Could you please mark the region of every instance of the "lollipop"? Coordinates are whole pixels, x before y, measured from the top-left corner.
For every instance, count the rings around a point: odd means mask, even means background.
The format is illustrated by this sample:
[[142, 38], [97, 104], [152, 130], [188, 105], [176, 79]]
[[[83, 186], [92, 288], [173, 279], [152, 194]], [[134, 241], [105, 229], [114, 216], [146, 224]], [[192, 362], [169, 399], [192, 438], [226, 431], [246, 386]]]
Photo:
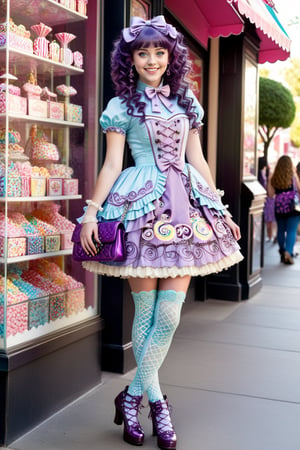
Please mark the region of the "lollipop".
[[60, 50], [60, 61], [61, 63], [71, 65], [73, 62], [73, 52], [68, 48], [68, 44], [74, 39], [77, 37], [74, 34], [63, 32], [59, 33], [54, 34], [60, 43], [62, 48]]

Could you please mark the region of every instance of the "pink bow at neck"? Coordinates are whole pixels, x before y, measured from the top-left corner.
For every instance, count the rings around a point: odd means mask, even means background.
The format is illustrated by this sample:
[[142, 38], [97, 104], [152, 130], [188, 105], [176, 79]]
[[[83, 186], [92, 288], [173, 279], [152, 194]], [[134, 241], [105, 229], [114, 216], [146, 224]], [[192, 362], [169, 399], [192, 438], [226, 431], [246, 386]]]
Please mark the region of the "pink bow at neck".
[[160, 113], [161, 109], [160, 104], [162, 103], [170, 112], [174, 112], [174, 105], [169, 101], [167, 97], [169, 97], [170, 93], [170, 87], [169, 85], [165, 85], [157, 88], [149, 87], [145, 87], [145, 93], [147, 97], [151, 100], [152, 106], [152, 112], [155, 113]]

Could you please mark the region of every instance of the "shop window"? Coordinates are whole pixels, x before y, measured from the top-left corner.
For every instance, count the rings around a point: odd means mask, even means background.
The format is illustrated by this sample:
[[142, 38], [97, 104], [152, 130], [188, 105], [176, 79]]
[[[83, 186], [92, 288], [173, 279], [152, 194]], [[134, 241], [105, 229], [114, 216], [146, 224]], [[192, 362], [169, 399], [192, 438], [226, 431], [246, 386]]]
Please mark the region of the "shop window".
[[151, 7], [150, 2], [143, 0], [132, 0], [131, 3], [131, 16], [137, 16], [142, 18], [146, 20], [150, 18], [151, 16]]
[[258, 99], [257, 94], [257, 66], [248, 58], [246, 58], [245, 67], [244, 99], [244, 127], [243, 148], [244, 152], [243, 159], [243, 178], [245, 179], [254, 178], [256, 171], [255, 165], [256, 155], [257, 129], [257, 103]]

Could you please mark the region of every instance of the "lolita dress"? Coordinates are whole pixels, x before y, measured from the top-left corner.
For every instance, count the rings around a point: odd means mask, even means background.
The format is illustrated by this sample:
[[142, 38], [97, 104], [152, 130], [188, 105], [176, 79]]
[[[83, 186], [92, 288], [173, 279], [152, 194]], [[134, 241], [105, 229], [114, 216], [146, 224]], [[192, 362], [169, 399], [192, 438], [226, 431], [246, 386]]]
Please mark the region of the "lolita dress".
[[[83, 262], [83, 268], [99, 274], [119, 277], [162, 278], [190, 275], [194, 276], [215, 273], [232, 266], [243, 259], [238, 245], [224, 219], [225, 209], [218, 194], [211, 190], [204, 179], [193, 166], [185, 162], [185, 150], [188, 136], [191, 126], [183, 108], [178, 103], [177, 98], [170, 99], [160, 92], [139, 81], [137, 89], [143, 94], [141, 99], [146, 105], [145, 110], [146, 118], [144, 123], [140, 123], [139, 117], [128, 116], [126, 106], [118, 97], [112, 98], [99, 120], [104, 132], [114, 131], [125, 135], [136, 166], [124, 169], [113, 186], [103, 206], [103, 211], [98, 212], [97, 218], [102, 221], [119, 220], [123, 218], [126, 232], [126, 261], [115, 263]], [[197, 122], [201, 122], [203, 110], [193, 93], [189, 91], [198, 118]]]

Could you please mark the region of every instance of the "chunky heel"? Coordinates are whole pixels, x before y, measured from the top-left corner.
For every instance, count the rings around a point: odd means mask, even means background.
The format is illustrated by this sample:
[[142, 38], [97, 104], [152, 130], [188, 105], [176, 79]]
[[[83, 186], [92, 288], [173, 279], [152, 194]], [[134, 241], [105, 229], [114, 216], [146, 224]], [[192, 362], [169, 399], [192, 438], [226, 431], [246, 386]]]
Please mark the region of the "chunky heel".
[[123, 421], [123, 414], [116, 406], [115, 412], [114, 423], [118, 425], [122, 425]]
[[131, 396], [127, 391], [129, 386], [126, 386], [125, 390], [120, 393], [115, 399], [115, 412], [114, 423], [121, 426], [124, 421], [124, 426], [123, 439], [128, 443], [138, 446], [143, 444], [144, 440], [144, 433], [140, 424], [137, 418], [141, 405], [142, 396]]

